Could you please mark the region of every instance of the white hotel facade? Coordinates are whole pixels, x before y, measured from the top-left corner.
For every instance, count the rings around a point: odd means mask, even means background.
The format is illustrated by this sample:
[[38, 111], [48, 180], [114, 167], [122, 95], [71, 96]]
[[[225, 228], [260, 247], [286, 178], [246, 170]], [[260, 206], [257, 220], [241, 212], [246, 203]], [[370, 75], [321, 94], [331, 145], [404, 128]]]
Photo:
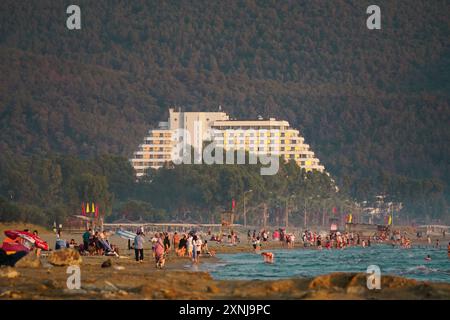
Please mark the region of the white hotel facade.
[[137, 177], [143, 176], [148, 168], [159, 169], [172, 161], [174, 156], [174, 149], [178, 140], [178, 130], [185, 130], [190, 137], [184, 137], [184, 139], [190, 138], [191, 144], [200, 151], [204, 141], [213, 141], [225, 150], [234, 150], [243, 149], [253, 154], [278, 155], [286, 161], [294, 160], [301, 167], [308, 171], [315, 170], [323, 172], [324, 168], [302, 136], [298, 130], [291, 128], [288, 122], [271, 118], [267, 120], [260, 119], [256, 120], [232, 120], [225, 112], [188, 112], [176, 111], [170, 107], [168, 121], [160, 122], [157, 129], [151, 129], [130, 160], [135, 171]]

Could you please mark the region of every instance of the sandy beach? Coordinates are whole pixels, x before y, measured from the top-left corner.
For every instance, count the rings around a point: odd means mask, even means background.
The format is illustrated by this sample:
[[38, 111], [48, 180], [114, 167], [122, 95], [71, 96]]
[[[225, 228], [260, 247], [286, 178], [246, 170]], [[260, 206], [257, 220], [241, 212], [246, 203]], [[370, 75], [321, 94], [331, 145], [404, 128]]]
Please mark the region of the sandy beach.
[[[298, 278], [266, 281], [254, 280], [214, 280], [208, 272], [197, 271], [188, 258], [179, 258], [172, 252], [167, 259], [165, 270], [156, 270], [150, 249], [145, 250], [145, 262], [141, 263], [134, 262], [134, 251], [126, 250], [126, 241], [114, 236], [111, 241], [119, 245], [122, 257], [84, 256], [80, 265], [81, 275], [81, 290], [69, 290], [66, 284], [67, 278], [66, 267], [53, 266], [47, 262], [45, 257], [40, 259], [40, 265], [20, 266], [0, 269], [0, 299], [450, 299], [450, 283], [441, 283], [423, 282], [395, 276], [382, 276], [381, 290], [368, 290], [366, 284], [366, 275], [362, 273], [334, 273], [313, 278]], [[211, 244], [209, 248], [221, 253], [250, 252], [250, 245], [245, 242], [237, 246], [231, 246]], [[41, 236], [48, 241], [51, 247], [55, 244], [52, 232], [38, 227], [21, 225], [20, 228], [38, 229]], [[201, 261], [216, 262], [219, 258], [202, 256]], [[109, 258], [112, 263], [110, 267], [102, 269], [101, 264]], [[280, 248], [279, 243], [271, 243], [262, 249]], [[5, 229], [20, 226], [16, 225], [0, 225], [1, 235]], [[73, 238], [80, 242], [81, 234], [71, 235], [66, 234], [65, 238]]]

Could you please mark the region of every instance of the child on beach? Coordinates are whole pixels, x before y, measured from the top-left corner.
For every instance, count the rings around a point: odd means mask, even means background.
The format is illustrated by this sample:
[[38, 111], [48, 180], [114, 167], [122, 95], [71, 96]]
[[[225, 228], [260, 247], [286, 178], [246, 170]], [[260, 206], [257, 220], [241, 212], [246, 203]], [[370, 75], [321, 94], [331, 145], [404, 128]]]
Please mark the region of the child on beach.
[[202, 252], [212, 257], [213, 256], [215, 256], [215, 251], [213, 250], [209, 250], [207, 240], [205, 240], [203, 245], [202, 246]]

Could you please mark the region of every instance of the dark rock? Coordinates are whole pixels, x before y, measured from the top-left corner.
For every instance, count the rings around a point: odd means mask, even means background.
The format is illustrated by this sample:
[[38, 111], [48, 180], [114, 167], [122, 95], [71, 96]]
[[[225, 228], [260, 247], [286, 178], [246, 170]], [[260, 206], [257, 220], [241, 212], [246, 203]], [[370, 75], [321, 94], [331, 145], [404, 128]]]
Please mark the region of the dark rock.
[[109, 259], [108, 259], [102, 263], [101, 267], [104, 268], [108, 268], [112, 266], [112, 261]]

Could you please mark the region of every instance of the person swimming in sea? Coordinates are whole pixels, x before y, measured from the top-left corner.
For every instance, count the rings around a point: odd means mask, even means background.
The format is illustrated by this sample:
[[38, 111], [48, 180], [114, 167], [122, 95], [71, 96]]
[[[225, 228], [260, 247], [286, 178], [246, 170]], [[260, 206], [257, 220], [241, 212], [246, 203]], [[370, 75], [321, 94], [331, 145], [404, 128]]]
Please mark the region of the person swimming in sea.
[[273, 263], [274, 259], [274, 254], [271, 252], [262, 252], [261, 254], [263, 257], [265, 263]]
[[432, 260], [430, 255], [426, 255], [428, 256], [424, 259], [427, 261], [431, 261]]

